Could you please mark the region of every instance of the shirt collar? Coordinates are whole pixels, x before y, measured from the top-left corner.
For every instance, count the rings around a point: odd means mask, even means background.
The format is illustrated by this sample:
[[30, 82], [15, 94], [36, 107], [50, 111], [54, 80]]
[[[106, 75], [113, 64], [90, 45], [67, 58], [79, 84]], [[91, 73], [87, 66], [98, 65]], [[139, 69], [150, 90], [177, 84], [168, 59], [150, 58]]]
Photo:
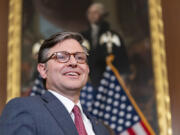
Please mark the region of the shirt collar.
[[[58, 98], [58, 101], [59, 99], [66, 108], [69, 113], [71, 113], [74, 106], [75, 105], [74, 102], [66, 97], [65, 97], [58, 93], [52, 90], [47, 90], [50, 92], [56, 97]], [[81, 112], [81, 114], [83, 114], [83, 110], [81, 105], [79, 100], [77, 104], [76, 104], [79, 108]]]

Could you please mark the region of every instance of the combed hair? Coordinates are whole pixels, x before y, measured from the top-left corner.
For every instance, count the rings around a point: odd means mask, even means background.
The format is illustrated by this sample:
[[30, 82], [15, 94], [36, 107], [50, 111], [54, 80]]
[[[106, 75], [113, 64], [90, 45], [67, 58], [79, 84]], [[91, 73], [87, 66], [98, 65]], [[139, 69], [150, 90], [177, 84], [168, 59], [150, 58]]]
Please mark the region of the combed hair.
[[84, 40], [83, 36], [79, 33], [75, 32], [60, 32], [58, 33], [57, 33], [51, 36], [45, 40], [44, 41], [41, 46], [38, 54], [38, 63], [45, 63], [46, 59], [47, 59], [48, 51], [48, 50], [56, 45], [56, 44], [61, 42], [67, 39], [74, 39], [78, 41], [83, 49], [84, 49], [85, 53], [87, 53], [87, 50], [82, 44]]

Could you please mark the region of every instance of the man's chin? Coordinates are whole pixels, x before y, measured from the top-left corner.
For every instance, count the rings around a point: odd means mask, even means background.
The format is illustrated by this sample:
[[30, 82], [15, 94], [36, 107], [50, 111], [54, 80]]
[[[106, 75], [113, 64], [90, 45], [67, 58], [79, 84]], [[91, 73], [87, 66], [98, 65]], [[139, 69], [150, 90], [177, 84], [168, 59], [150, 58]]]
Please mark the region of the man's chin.
[[76, 90], [80, 91], [81, 90], [83, 86], [82, 85], [74, 84], [70, 84], [72, 85], [68, 84], [70, 85], [66, 86], [67, 89], [72, 90]]
[[85, 84], [86, 86], [86, 82], [84, 81], [81, 80], [83, 79], [69, 79], [63, 82], [66, 82], [63, 84], [66, 89], [73, 90], [81, 90], [84, 86]]

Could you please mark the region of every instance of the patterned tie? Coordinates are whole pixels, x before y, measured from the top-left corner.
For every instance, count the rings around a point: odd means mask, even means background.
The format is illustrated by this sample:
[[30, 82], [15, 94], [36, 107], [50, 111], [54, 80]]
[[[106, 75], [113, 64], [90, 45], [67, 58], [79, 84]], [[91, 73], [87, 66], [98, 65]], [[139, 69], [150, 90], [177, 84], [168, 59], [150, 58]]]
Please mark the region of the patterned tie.
[[83, 122], [81, 115], [81, 113], [79, 107], [76, 105], [75, 105], [72, 111], [73, 111], [75, 118], [75, 125], [77, 129], [79, 135], [87, 135], [87, 133], [84, 125]]

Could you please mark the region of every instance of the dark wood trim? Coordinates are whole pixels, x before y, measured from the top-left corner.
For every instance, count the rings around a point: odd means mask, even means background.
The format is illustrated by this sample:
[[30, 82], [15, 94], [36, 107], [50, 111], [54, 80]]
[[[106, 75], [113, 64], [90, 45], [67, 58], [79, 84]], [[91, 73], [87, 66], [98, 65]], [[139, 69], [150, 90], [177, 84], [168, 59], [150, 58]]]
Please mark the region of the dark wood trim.
[[169, 87], [170, 96], [172, 119], [172, 123], [173, 135], [179, 135], [180, 131], [179, 125], [180, 125], [180, 80], [180, 17], [179, 15], [180, 11], [179, 4], [180, 6], [180, 1], [178, 0], [169, 1], [165, 0], [160, 0], [162, 1], [163, 15], [164, 22], [165, 36], [166, 49], [167, 59], [167, 67], [168, 71]]
[[0, 32], [1, 30], [0, 35], [0, 114], [6, 102], [6, 94], [7, 78], [7, 51], [8, 35], [8, 14], [9, 0], [0, 0], [0, 20], [1, 18], [0, 25]]

